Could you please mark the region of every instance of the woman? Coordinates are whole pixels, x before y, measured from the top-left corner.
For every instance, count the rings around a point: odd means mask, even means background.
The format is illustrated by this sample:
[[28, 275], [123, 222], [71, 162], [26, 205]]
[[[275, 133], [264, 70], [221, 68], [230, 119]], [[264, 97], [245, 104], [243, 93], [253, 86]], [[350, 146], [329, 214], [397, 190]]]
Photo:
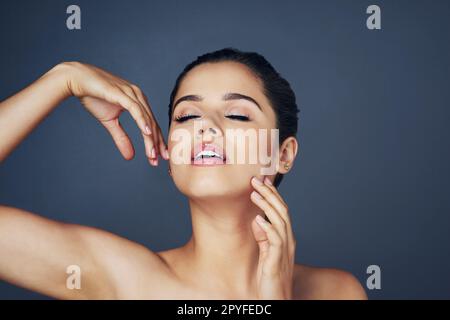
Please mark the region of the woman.
[[[119, 115], [125, 111], [129, 112], [140, 128], [150, 165], [158, 166], [158, 157], [169, 161], [169, 173], [177, 187], [189, 200], [193, 231], [191, 239], [181, 247], [156, 253], [143, 246], [110, 233], [89, 227], [56, 222], [17, 208], [0, 205], [0, 279], [56, 298], [67, 299], [366, 299], [366, 294], [356, 278], [344, 271], [295, 264], [294, 258], [296, 243], [291, 227], [288, 207], [276, 189], [282, 178], [292, 167], [298, 148], [295, 136], [297, 129], [297, 108], [294, 94], [289, 85], [261, 55], [228, 48], [197, 57], [180, 75], [171, 96], [169, 108], [169, 137], [167, 145], [146, 98], [137, 86], [93, 66], [76, 62], [60, 63], [28, 87], [0, 104], [0, 162], [61, 102], [69, 96], [77, 96], [86, 109], [108, 130], [124, 158], [130, 160], [134, 155], [134, 148], [119, 122]], [[232, 152], [226, 132], [239, 132], [239, 128], [247, 131], [278, 130], [279, 140], [268, 140], [267, 152], [276, 165], [276, 171], [261, 175], [263, 165], [259, 163], [227, 163]], [[81, 289], [67, 289], [67, 268], [74, 265], [81, 269]], [[175, 151], [180, 145], [189, 151], [188, 162], [174, 161], [180, 155]], [[233, 150], [250, 156], [250, 150], [242, 147]], [[181, 134], [185, 139], [181, 141], [172, 138]], [[265, 139], [258, 136], [258, 145]]]

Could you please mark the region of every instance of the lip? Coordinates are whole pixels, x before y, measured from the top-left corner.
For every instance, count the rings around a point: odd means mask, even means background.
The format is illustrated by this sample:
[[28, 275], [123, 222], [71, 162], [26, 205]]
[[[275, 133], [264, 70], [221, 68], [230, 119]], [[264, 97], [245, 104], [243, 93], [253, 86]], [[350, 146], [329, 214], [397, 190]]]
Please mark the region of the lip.
[[[201, 143], [196, 144], [194, 148], [191, 152], [191, 164], [195, 166], [213, 166], [222, 165], [226, 164], [226, 155], [222, 147], [212, 143], [201, 142]], [[206, 158], [202, 158], [194, 159], [195, 156], [202, 151], [211, 151], [216, 153], [222, 158], [216, 157]]]

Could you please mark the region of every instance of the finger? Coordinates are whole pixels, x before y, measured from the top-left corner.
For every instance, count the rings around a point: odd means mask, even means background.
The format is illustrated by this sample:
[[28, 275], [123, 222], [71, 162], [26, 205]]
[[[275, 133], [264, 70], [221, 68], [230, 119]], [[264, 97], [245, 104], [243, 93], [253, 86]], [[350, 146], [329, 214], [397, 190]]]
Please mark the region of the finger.
[[123, 156], [126, 160], [130, 160], [134, 157], [135, 151], [130, 139], [122, 127], [120, 123], [118, 118], [108, 121], [101, 122], [104, 127], [105, 127], [112, 137], [117, 147]]
[[251, 224], [251, 225], [251, 226], [254, 237], [257, 243], [260, 250], [260, 259], [264, 259], [266, 256], [269, 250], [270, 245], [269, 240], [265, 231], [264, 230], [254, 218]]
[[110, 98], [106, 100], [112, 103], [118, 104], [128, 111], [138, 125], [141, 130], [143, 134], [150, 135], [150, 127], [147, 121], [144, 113], [141, 108], [139, 104], [126, 94], [119, 88], [110, 91]]
[[271, 182], [267, 175], [264, 179], [264, 185], [269, 188], [273, 195], [275, 195], [280, 202], [271, 203], [277, 210], [280, 214], [286, 223], [286, 229], [288, 236], [288, 249], [290, 253], [294, 254], [295, 252], [296, 243], [293, 229], [292, 228], [291, 218], [289, 214], [289, 210], [287, 204], [281, 196], [277, 189]]
[[273, 225], [268, 222], [262, 217], [258, 214], [255, 219], [259, 226], [263, 229], [267, 236], [269, 243], [269, 250], [267, 253], [265, 261], [264, 272], [270, 275], [275, 275], [279, 274], [282, 255], [282, 241], [278, 234]]
[[153, 162], [156, 158], [156, 154], [154, 150], [154, 145], [153, 141], [150, 136], [142, 134], [144, 142], [145, 148], [145, 152], [149, 162], [152, 166], [157, 165]]
[[[270, 221], [278, 226], [278, 225], [282, 225], [284, 227], [279, 227], [279, 230], [283, 230], [284, 234], [286, 235], [287, 249], [290, 254], [293, 254], [295, 251], [295, 240], [290, 219], [288, 212], [287, 206], [284, 201], [280, 200], [281, 197], [276, 190], [274, 186], [267, 186], [266, 182], [263, 184], [258, 178], [254, 177], [252, 180], [252, 184], [255, 188], [271, 206], [275, 209], [276, 213], [276, 217], [268, 216]], [[279, 217], [284, 222], [275, 221], [272, 219], [278, 219]]]
[[279, 193], [272, 189], [256, 177], [253, 177], [251, 181], [256, 190], [276, 209], [281, 216], [285, 223], [290, 223], [290, 221], [287, 210], [287, 207], [284, 202], [280, 200], [281, 196], [277, 195]]
[[265, 175], [264, 180], [265, 185], [269, 187], [272, 191], [287, 208], [287, 204], [286, 203], [279, 193], [277, 189], [272, 183], [269, 177], [270, 176], [266, 176]]
[[138, 105], [143, 116], [149, 128], [148, 133], [146, 129], [146, 133], [149, 135], [152, 135], [154, 131], [153, 128], [153, 120], [151, 116], [148, 113], [145, 107], [140, 100], [137, 95], [133, 88], [129, 85], [128, 84], [124, 84], [119, 88], [128, 96]]
[[151, 134], [154, 134], [153, 125], [153, 118], [149, 112], [148, 110], [148, 106], [146, 106], [146, 102], [142, 99], [142, 93], [138, 86], [132, 84], [130, 85], [127, 84], [122, 87], [122, 90], [133, 99], [137, 102], [138, 102], [145, 115], [146, 118], [151, 126]]
[[165, 159], [168, 160], [169, 158], [168, 149], [161, 129], [157, 123], [147, 98], [145, 94], [136, 86], [136, 91], [135, 89], [137, 95], [140, 100], [145, 107], [146, 111], [148, 112], [154, 123], [154, 125], [155, 131], [158, 136], [159, 141], [157, 145], [159, 154]]
[[[278, 222], [277, 224], [285, 224], [283, 229], [286, 235], [287, 247], [290, 254], [295, 250], [295, 238], [293, 233], [290, 219], [287, 208], [284, 201], [279, 200], [281, 197], [276, 190], [272, 189], [256, 177], [252, 177], [252, 184], [257, 191], [263, 196], [276, 211], [278, 216], [283, 220], [283, 223]], [[273, 222], [271, 217], [269, 217], [270, 221]]]
[[119, 84], [120, 89], [131, 98], [142, 106], [141, 103], [137, 97], [137, 96], [134, 91], [134, 90], [131, 85], [126, 82], [123, 82], [120, 86]]
[[255, 239], [258, 243], [266, 241], [268, 241], [268, 238], [266, 233], [255, 219], [254, 218], [252, 225], [252, 229]]
[[151, 120], [153, 124], [152, 130], [154, 135], [156, 138], [154, 142], [155, 144], [155, 148], [157, 149], [157, 153], [162, 156], [165, 160], [169, 160], [167, 149], [167, 145], [165, 144], [161, 129], [158, 125], [152, 112], [147, 98], [140, 88], [135, 85], [131, 85], [131, 89], [132, 88], [137, 98], [143, 106], [146, 112]]
[[152, 142], [152, 151], [151, 149], [152, 155], [152, 165], [153, 165], [157, 166], [158, 164], [159, 147], [158, 147], [160, 142], [159, 141], [159, 135], [154, 133], [158, 132], [157, 131], [153, 125], [152, 127], [152, 134], [151, 138]]
[[154, 129], [150, 127], [152, 120], [149, 116], [134, 90], [130, 85], [124, 84], [119, 88], [139, 106], [139, 113], [145, 118], [146, 126], [145, 134], [143, 133], [144, 144], [149, 163], [153, 166], [158, 166], [157, 153], [157, 148], [154, 147], [158, 145], [158, 139], [153, 133]]
[[272, 225], [273, 225], [279, 236], [283, 240], [283, 244], [285, 244], [287, 240], [286, 226], [284, 222], [274, 208], [257, 192], [253, 191], [251, 195], [251, 199], [253, 203], [258, 206], [262, 210], [263, 210], [266, 215], [269, 219]]
[[153, 144], [151, 152], [152, 152], [152, 156], [151, 163], [153, 166], [157, 166], [158, 164], [158, 141], [157, 136], [153, 134], [152, 137]]
[[275, 186], [272, 184], [268, 176], [265, 176], [264, 181], [265, 186], [267, 186], [278, 199], [280, 202], [279, 206], [275, 205], [278, 209], [280, 213], [286, 222], [287, 227], [288, 239], [288, 246], [291, 253], [295, 252], [295, 248], [296, 244], [295, 238], [292, 227], [291, 219], [289, 213], [288, 207], [286, 203], [279, 193]]
[[157, 133], [158, 131], [159, 143], [159, 151], [161, 155], [162, 155], [164, 159], [169, 160], [169, 157], [168, 148], [161, 130], [158, 125]]
[[[286, 225], [287, 221], [283, 218], [286, 214], [285, 210], [286, 210], [284, 206], [269, 188], [263, 184], [263, 182], [256, 177], [254, 177], [250, 180], [252, 185], [255, 189], [265, 200], [269, 202], [269, 203], [278, 213], [277, 215], [280, 220], [281, 218]], [[272, 219], [271, 222], [273, 222]]]

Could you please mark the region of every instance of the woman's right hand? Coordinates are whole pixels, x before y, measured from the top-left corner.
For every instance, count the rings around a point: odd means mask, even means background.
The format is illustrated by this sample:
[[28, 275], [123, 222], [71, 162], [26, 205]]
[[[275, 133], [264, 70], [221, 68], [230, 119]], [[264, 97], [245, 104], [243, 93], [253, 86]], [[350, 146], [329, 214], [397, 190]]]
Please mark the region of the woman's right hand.
[[84, 106], [108, 131], [111, 135], [117, 147], [125, 159], [129, 160], [134, 157], [134, 148], [128, 136], [120, 124], [119, 117], [122, 112], [127, 110], [136, 122], [143, 136], [146, 153], [149, 160], [150, 164], [154, 166], [158, 165], [158, 154], [168, 161], [169, 156], [166, 145], [160, 128], [150, 108], [146, 97], [141, 90], [137, 86], [94, 66], [77, 62], [64, 62], [55, 67], [64, 71], [67, 84], [68, 95], [72, 95], [78, 97]]

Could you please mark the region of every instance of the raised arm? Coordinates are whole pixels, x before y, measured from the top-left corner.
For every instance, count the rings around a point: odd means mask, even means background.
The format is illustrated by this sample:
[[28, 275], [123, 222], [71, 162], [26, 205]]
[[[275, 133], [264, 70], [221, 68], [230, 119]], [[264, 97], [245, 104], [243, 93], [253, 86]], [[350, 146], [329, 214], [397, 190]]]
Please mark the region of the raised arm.
[[[124, 284], [122, 271], [141, 262], [148, 266], [157, 266], [161, 263], [156, 254], [137, 244], [104, 231], [88, 227], [57, 222], [21, 209], [0, 205], [0, 279], [57, 298], [117, 298]], [[150, 164], [157, 165], [157, 154], [163, 155], [166, 160], [166, 147], [162, 134], [145, 97], [138, 87], [130, 83], [96, 67], [75, 62], [59, 64], [28, 87], [6, 100], [0, 103], [0, 162], [4, 160], [23, 139], [64, 99], [72, 95], [79, 98], [86, 109], [109, 131], [124, 159], [131, 159], [134, 155], [134, 149], [130, 140], [119, 123], [119, 116], [124, 111], [128, 111], [141, 129], [146, 151]], [[81, 289], [72, 289], [67, 287], [68, 272], [74, 272], [69, 266], [79, 267], [81, 272]], [[128, 273], [127, 284], [132, 282], [132, 273]]]
[[[4, 160], [23, 139], [63, 100], [72, 95], [78, 97], [86, 108], [110, 133], [123, 157], [128, 160], [134, 157], [134, 150], [130, 140], [119, 123], [119, 116], [124, 111], [128, 111], [141, 129], [147, 155], [152, 165], [157, 165], [157, 154], [167, 159], [166, 148], [163, 136], [145, 96], [137, 86], [96, 67], [76, 62], [65, 62], [57, 65], [28, 87], [4, 101], [0, 103], [0, 163]], [[156, 148], [152, 155], [152, 147]]]

